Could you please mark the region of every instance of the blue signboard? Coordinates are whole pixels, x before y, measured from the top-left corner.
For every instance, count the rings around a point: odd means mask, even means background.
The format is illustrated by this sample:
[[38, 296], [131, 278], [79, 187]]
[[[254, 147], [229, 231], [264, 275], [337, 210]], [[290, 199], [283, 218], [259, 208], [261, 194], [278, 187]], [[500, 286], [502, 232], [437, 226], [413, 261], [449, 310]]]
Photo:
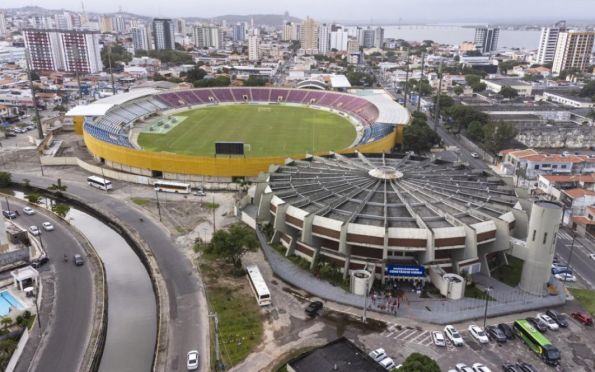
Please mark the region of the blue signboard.
[[410, 277], [425, 277], [425, 268], [422, 266], [408, 265], [388, 264], [386, 267], [385, 274], [389, 276]]

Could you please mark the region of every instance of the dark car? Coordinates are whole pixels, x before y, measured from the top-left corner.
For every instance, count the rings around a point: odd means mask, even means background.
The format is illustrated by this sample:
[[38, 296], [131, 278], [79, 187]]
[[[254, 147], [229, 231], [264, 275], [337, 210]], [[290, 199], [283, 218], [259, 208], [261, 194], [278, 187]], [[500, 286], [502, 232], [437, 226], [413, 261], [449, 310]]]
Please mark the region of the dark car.
[[532, 317], [527, 317], [526, 319], [534, 328], [543, 333], [547, 332], [547, 325], [540, 320], [540, 319]]
[[512, 329], [508, 324], [502, 323], [497, 325], [497, 327], [503, 332], [507, 339], [511, 340], [515, 338], [514, 333]]
[[515, 364], [505, 364], [501, 367], [503, 367], [503, 371], [508, 372], [523, 372], [523, 371], [519, 365]]
[[31, 261], [31, 266], [35, 268], [39, 268], [40, 267], [48, 262], [49, 262], [49, 258], [46, 256], [42, 256], [41, 258], [35, 259]]
[[485, 330], [489, 337], [490, 338], [500, 343], [506, 342], [507, 338], [505, 334], [496, 326], [492, 325], [488, 326], [487, 326]]
[[79, 254], [75, 254], [74, 257], [74, 262], [76, 266], [82, 266], [84, 264], [84, 260], [82, 256]]
[[16, 211], [8, 210], [3, 210], [2, 213], [4, 217], [9, 219], [13, 219], [17, 218], [18, 214]]
[[547, 309], [546, 314], [547, 315], [555, 321], [559, 326], [563, 328], [567, 328], [568, 326], [568, 322], [565, 317], [565, 316], [555, 310], [548, 310]]
[[593, 325], [593, 321], [591, 317], [588, 313], [584, 312], [573, 312], [575, 313], [571, 313], [571, 315], [574, 319], [583, 324], [587, 326], [589, 326]]
[[323, 308], [323, 303], [320, 301], [313, 301], [306, 307], [305, 311], [308, 316], [313, 317], [317, 315], [319, 311]]
[[517, 364], [521, 369], [524, 372], [537, 372], [537, 369], [530, 364], [525, 362], [521, 360], [519, 360]]

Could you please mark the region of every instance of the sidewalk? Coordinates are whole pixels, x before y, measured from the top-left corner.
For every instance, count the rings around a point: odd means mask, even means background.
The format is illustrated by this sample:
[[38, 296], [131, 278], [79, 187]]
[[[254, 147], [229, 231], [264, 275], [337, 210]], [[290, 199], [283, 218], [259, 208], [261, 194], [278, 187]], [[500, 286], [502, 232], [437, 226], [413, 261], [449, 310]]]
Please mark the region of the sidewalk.
[[[454, 301], [441, 298], [421, 298], [412, 293], [407, 293], [407, 298], [396, 311], [386, 311], [386, 301], [384, 297], [374, 300], [368, 299], [368, 310], [384, 314], [382, 318], [386, 321], [391, 318], [402, 317], [422, 322], [441, 324], [458, 323], [466, 320], [482, 318], [486, 307], [486, 301], [482, 299], [466, 298]], [[269, 246], [264, 234], [257, 228], [256, 232], [266, 258], [275, 274], [283, 280], [316, 296], [351, 308], [342, 310], [355, 314], [362, 312], [364, 305], [364, 297], [355, 295], [316, 278], [309, 272], [298, 267]], [[534, 296], [511, 287], [486, 276], [474, 275], [474, 281], [481, 287], [492, 287], [491, 296], [496, 300], [488, 302], [488, 316], [492, 317], [547, 307], [560, 305], [566, 302], [564, 289], [559, 287], [559, 295], [543, 297]]]

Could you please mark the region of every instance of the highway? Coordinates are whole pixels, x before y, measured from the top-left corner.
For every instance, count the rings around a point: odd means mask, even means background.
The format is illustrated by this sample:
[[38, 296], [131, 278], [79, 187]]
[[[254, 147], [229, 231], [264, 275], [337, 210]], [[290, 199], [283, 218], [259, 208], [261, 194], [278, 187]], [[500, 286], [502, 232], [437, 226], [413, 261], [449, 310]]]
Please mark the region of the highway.
[[[578, 240], [575, 240], [570, 266], [573, 271], [580, 279], [584, 280], [588, 287], [595, 290], [595, 261], [589, 257], [589, 254], [595, 253], [594, 247], [587, 247]], [[570, 256], [570, 252], [572, 245], [572, 232], [567, 229], [560, 229], [558, 235], [556, 248], [556, 252], [563, 262], [568, 263]]]
[[[54, 267], [55, 300], [52, 312], [53, 316], [50, 324], [41, 323], [43, 331], [47, 332], [41, 342], [41, 348], [37, 353], [34, 363], [29, 367], [30, 361], [18, 364], [16, 371], [23, 371], [51, 372], [58, 371], [79, 371], [84, 355], [85, 349], [90, 337], [93, 313], [92, 306], [94, 302], [93, 281], [89, 265], [75, 266], [72, 259], [74, 254], [86, 255], [80, 243], [65, 225], [48, 212], [42, 211], [40, 207], [35, 215], [28, 216], [22, 212], [25, 202], [9, 201], [11, 210], [19, 210], [20, 216], [13, 221], [25, 230], [31, 225], [35, 225], [41, 229], [42, 222], [49, 221], [54, 225], [55, 231], [42, 231], [41, 237], [50, 262], [38, 270], [48, 270], [50, 265]], [[68, 262], [64, 262], [63, 258], [64, 254], [69, 256]], [[6, 202], [2, 201], [2, 209], [6, 209]]]
[[[63, 182], [68, 188], [64, 194], [71, 194], [99, 209], [106, 210], [117, 217], [129, 227], [137, 231], [148, 244], [156, 259], [167, 286], [170, 310], [169, 317], [169, 335], [167, 364], [165, 371], [186, 371], [186, 353], [190, 350], [194, 349], [198, 350], [201, 356], [201, 370], [208, 371], [209, 345], [209, 333], [208, 310], [205, 297], [197, 274], [188, 258], [174, 243], [162, 226], [148, 218], [136, 209], [117, 199], [110, 197], [106, 192], [91, 188], [84, 183], [68, 182]], [[46, 188], [57, 181], [53, 179], [26, 174], [12, 173], [13, 180], [17, 182], [21, 181], [25, 178], [30, 180], [30, 184], [37, 187]]]

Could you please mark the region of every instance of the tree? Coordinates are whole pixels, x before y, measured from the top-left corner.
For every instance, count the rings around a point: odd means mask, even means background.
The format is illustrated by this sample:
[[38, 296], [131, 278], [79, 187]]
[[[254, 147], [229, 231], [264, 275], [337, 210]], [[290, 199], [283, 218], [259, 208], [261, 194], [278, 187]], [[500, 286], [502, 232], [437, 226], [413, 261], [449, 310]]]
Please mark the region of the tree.
[[474, 92], [478, 92], [482, 91], [486, 89], [486, 84], [481, 82], [481, 76], [479, 75], [473, 74], [469, 74], [464, 76], [467, 83], [472, 89]]
[[52, 185], [48, 187], [48, 190], [53, 191], [66, 191], [67, 187], [67, 186], [62, 184], [62, 182], [60, 178], [58, 178], [56, 184], [52, 184]]
[[[444, 94], [440, 94], [439, 99], [439, 107], [441, 111], [441, 112], [445, 112], [449, 107], [453, 106], [455, 102], [453, 98], [449, 96]], [[434, 103], [436, 103], [437, 99], [438, 96], [434, 96]]]
[[110, 64], [109, 57], [110, 59], [110, 48], [111, 50], [111, 64], [112, 68], [116, 66], [116, 62], [122, 62], [126, 63], [132, 60], [132, 54], [127, 51], [123, 46], [117, 44], [113, 44], [113, 45], [102, 48], [101, 53], [101, 59], [105, 69], [109, 68]]
[[5, 317], [1, 319], [0, 322], [2, 324], [2, 328], [5, 330], [13, 323], [12, 319], [9, 317]]
[[41, 202], [41, 195], [37, 193], [27, 193], [25, 197], [30, 203], [35, 204], [40, 204]]
[[403, 129], [403, 136], [404, 150], [408, 151], [412, 151], [418, 154], [427, 153], [432, 147], [440, 142], [440, 138], [427, 124], [425, 115], [417, 112], [412, 115], [413, 117], [411, 124], [407, 126]]
[[498, 66], [502, 74], [505, 74], [514, 67], [520, 64], [520, 62], [516, 61], [508, 60], [510, 61], [503, 61], [499, 62]]
[[55, 203], [57, 204], [53, 204], [51, 208], [53, 212], [57, 215], [62, 218], [65, 218], [68, 213], [70, 209], [70, 206], [60, 203]]
[[418, 353], [412, 353], [407, 357], [403, 363], [401, 368], [399, 368], [399, 372], [441, 372], [440, 368], [435, 360], [425, 355]]
[[40, 74], [33, 70], [31, 70], [30, 75], [30, 79], [33, 81], [39, 81], [40, 79]]
[[470, 123], [467, 128], [466, 133], [469, 138], [475, 141], [483, 142], [483, 128], [484, 124], [481, 122], [477, 120]]
[[469, 124], [474, 121], [478, 121], [484, 124], [488, 122], [489, 117], [487, 114], [483, 113], [472, 107], [466, 106], [460, 104], [456, 104], [447, 109], [447, 114], [452, 118], [454, 122], [457, 126], [459, 130], [466, 129]]
[[495, 154], [506, 147], [508, 143], [514, 139], [517, 133], [516, 129], [514, 127], [511, 123], [507, 122], [491, 122], [483, 127], [483, 136], [484, 140], [483, 143], [485, 147], [490, 151]]
[[244, 82], [244, 86], [258, 87], [259, 86], [265, 86], [267, 82], [267, 80], [266, 78], [251, 76], [246, 80]]
[[512, 99], [510, 98], [514, 98], [518, 96], [518, 91], [510, 86], [506, 85], [502, 87], [499, 93], [505, 98]]
[[219, 257], [232, 264], [237, 268], [241, 268], [241, 257], [247, 252], [256, 250], [259, 244], [255, 234], [248, 226], [239, 223], [230, 226], [227, 230], [219, 230], [214, 233], [210, 242], [207, 247], [207, 251], [214, 254]]
[[8, 172], [0, 171], [0, 188], [7, 188], [11, 186], [12, 185], [11, 174]]
[[195, 66], [194, 68], [188, 71], [185, 75], [185, 80], [188, 82], [192, 82], [200, 80], [204, 78], [207, 74], [207, 72], [198, 66]]
[[458, 96], [464, 93], [464, 88], [462, 86], [458, 85], [453, 88], [453, 92]]
[[213, 79], [203, 79], [198, 81], [194, 81], [193, 84], [194, 87], [212, 87], [229, 86], [231, 83], [229, 77], [225, 76], [219, 76]]

